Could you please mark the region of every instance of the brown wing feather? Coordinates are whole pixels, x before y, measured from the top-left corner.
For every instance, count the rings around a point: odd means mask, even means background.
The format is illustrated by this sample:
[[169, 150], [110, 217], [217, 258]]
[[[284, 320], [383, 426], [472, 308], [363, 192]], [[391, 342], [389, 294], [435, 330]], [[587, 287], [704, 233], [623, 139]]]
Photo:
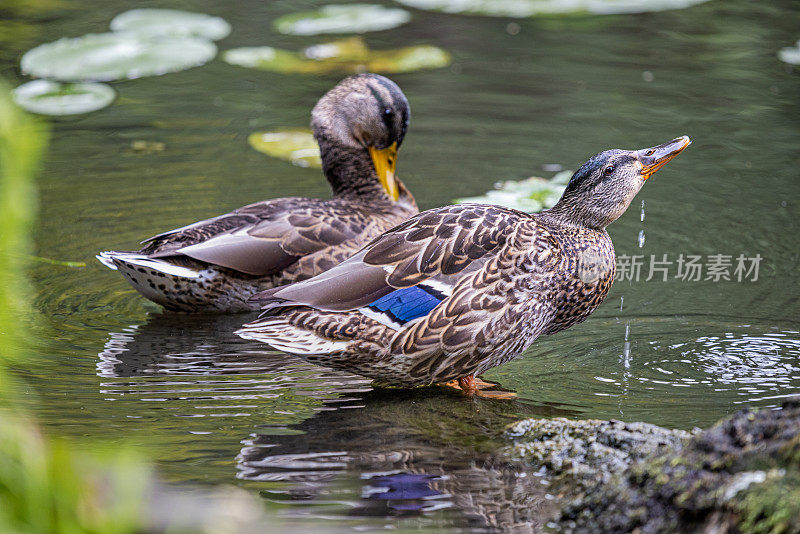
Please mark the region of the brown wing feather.
[[285, 198], [256, 203], [230, 213], [155, 236], [146, 241], [141, 252], [156, 257], [182, 255], [252, 275], [269, 275], [282, 270], [304, 257], [355, 239], [373, 225], [366, 210], [338, 200], [324, 200], [301, 198]]
[[480, 372], [499, 363], [495, 358], [506, 359], [516, 354], [517, 349], [530, 343], [540, 332], [555, 311], [552, 290], [552, 280], [561, 257], [558, 245], [547, 231], [533, 220], [518, 225], [501, 250], [478, 270], [471, 272], [460, 280], [449, 297], [429, 315], [394, 337], [390, 351], [394, 354], [401, 354], [414, 364], [407, 370], [410, 378], [420, 380], [443, 381]]
[[338, 311], [353, 310], [370, 303], [397, 288], [412, 286], [432, 277], [461, 275], [468, 271], [471, 265], [484, 263], [486, 255], [499, 249], [505, 242], [506, 237], [520, 220], [533, 220], [530, 216], [524, 213], [492, 205], [463, 204], [434, 209], [421, 213], [382, 235], [348, 260], [315, 278], [253, 297], [267, 304], [287, 302], [311, 306], [321, 310]]

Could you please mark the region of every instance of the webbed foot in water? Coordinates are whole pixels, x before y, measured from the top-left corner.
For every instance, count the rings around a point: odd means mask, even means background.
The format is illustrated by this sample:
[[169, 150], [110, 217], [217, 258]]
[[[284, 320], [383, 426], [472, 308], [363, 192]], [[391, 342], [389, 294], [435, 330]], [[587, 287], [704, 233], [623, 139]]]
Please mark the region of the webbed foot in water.
[[471, 375], [448, 382], [442, 385], [462, 390], [468, 397], [478, 396], [477, 397], [497, 399], [513, 399], [517, 397], [516, 393], [509, 391], [491, 390], [499, 385], [484, 381], [480, 378]]

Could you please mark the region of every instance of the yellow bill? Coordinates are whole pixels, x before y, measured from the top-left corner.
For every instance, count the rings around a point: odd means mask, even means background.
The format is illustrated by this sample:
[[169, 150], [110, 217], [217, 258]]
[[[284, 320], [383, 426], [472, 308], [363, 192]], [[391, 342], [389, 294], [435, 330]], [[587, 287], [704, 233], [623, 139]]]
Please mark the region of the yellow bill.
[[399, 189], [395, 175], [395, 171], [397, 159], [397, 142], [384, 149], [378, 149], [372, 146], [368, 147], [369, 152], [373, 162], [379, 180], [388, 195], [392, 200], [397, 201], [399, 197]]

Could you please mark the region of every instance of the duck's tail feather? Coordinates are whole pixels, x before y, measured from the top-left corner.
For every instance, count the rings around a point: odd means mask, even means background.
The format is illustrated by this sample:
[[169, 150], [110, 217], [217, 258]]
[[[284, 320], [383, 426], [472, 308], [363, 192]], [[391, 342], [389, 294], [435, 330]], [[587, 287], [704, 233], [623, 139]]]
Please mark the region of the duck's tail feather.
[[116, 251], [105, 251], [95, 256], [101, 263], [114, 270], [118, 270], [122, 269], [131, 272], [141, 272], [140, 269], [148, 269], [171, 276], [185, 278], [197, 278], [201, 275], [197, 270], [171, 263], [163, 259], [156, 259], [136, 252]]
[[290, 353], [304, 356], [337, 353], [345, 350], [351, 342], [346, 340], [335, 340], [321, 337], [313, 332], [291, 324], [288, 319], [282, 316], [276, 316], [262, 319], [246, 324], [235, 333], [244, 339], [253, 340], [265, 343], [276, 349]]

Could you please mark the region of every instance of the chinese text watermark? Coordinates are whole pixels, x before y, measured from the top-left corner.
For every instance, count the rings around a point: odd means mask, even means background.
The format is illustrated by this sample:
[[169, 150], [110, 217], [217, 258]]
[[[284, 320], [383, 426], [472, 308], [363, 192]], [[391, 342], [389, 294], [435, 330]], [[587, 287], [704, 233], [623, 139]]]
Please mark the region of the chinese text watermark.
[[721, 281], [754, 282], [758, 280], [759, 268], [762, 258], [759, 253], [752, 257], [748, 257], [743, 254], [737, 256], [721, 254], [699, 255], [688, 255], [680, 254], [674, 260], [669, 258], [666, 253], [659, 257], [655, 255], [619, 255], [616, 260], [616, 280], [623, 281], [649, 281], [656, 280], [665, 282], [669, 279], [678, 279], [682, 281], [708, 281], [717, 282]]

